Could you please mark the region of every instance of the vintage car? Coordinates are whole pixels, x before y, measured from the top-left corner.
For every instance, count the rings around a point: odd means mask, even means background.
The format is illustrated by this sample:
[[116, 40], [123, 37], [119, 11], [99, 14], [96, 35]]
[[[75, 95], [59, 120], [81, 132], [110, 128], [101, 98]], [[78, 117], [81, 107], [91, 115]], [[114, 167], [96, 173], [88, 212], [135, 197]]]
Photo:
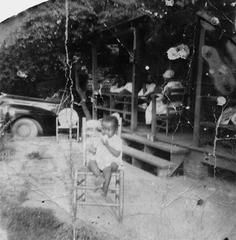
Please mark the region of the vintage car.
[[44, 99], [20, 96], [2, 93], [0, 95], [0, 124], [2, 129], [5, 125], [9, 126], [6, 128], [15, 136], [26, 138], [44, 134], [55, 134], [56, 117], [60, 104], [60, 100], [44, 100]]

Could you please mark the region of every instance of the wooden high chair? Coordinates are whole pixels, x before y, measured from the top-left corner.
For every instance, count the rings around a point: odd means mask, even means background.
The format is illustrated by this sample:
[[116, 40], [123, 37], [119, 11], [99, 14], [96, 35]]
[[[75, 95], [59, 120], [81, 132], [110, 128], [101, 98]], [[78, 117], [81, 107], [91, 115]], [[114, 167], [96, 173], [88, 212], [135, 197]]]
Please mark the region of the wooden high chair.
[[[87, 167], [88, 159], [88, 143], [99, 137], [100, 132], [99, 134], [98, 130], [101, 126], [101, 121], [97, 120], [90, 120], [86, 121], [83, 117], [82, 124], [82, 132], [83, 154], [83, 168], [77, 171], [77, 204], [80, 205], [101, 206], [106, 207], [114, 207], [117, 211], [119, 221], [122, 221], [123, 217], [124, 195], [124, 173], [123, 166], [120, 167], [117, 172], [112, 173], [112, 175], [107, 196], [113, 196], [112, 202], [107, 202], [104, 198], [104, 202], [94, 202], [89, 199], [88, 191], [95, 191], [97, 188], [92, 181], [91, 184], [91, 178], [95, 178], [92, 172], [89, 171]], [[119, 122], [118, 133], [116, 134], [121, 135], [121, 123], [122, 119], [120, 117], [118, 121]], [[98, 192], [94, 194], [99, 194]]]

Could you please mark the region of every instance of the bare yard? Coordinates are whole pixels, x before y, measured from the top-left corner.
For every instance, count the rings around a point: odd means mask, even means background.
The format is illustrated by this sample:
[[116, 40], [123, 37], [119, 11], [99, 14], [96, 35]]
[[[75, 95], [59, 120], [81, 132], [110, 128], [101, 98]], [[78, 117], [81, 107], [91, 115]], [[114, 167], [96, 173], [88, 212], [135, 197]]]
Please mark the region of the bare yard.
[[[236, 187], [235, 183], [212, 178], [201, 180], [191, 179], [185, 176], [169, 178], [169, 179], [157, 177], [129, 165], [125, 164], [124, 219], [122, 223], [118, 222], [115, 212], [109, 208], [89, 206], [85, 207], [78, 206], [77, 213], [77, 231], [78, 239], [143, 239], [152, 240], [156, 239], [167, 240], [211, 240], [236, 239]], [[61, 139], [58, 144], [53, 137], [40, 137], [25, 141], [14, 139], [8, 139], [2, 147], [0, 162], [0, 191], [1, 195], [0, 202], [1, 219], [0, 240], [23, 240], [72, 239], [72, 230], [71, 226], [72, 216], [72, 190], [73, 182], [71, 178], [71, 169], [75, 169], [82, 165], [82, 143], [72, 142], [70, 153], [70, 145], [68, 139]], [[88, 195], [98, 201], [103, 200], [99, 192]]]

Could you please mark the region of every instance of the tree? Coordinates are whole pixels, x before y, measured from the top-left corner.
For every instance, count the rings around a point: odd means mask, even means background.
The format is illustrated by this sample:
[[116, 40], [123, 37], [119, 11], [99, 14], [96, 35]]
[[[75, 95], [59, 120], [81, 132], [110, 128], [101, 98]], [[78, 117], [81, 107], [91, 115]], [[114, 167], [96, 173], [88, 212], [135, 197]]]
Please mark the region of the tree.
[[[44, 97], [60, 88], [64, 87], [67, 80], [65, 76], [65, 0], [57, 0], [55, 1], [50, 1], [28, 10], [29, 14], [26, 14], [19, 29], [7, 38], [0, 50], [0, 87], [1, 91], [18, 94]], [[153, 33], [151, 37], [148, 41], [154, 46], [161, 50], [162, 54], [178, 40], [179, 42], [183, 41], [182, 37], [185, 33], [184, 41], [188, 42], [192, 40], [192, 33], [187, 34], [192, 25], [196, 20], [195, 13], [200, 9], [204, 8], [204, 1], [200, 0], [196, 1], [182, 0], [173, 1], [169, 0], [164, 1], [150, 0], [146, 1], [136, 0], [108, 0], [104, 1], [96, 0], [69, 0], [69, 24], [68, 28], [69, 38], [68, 44], [70, 63], [76, 62], [89, 68], [91, 64], [90, 51], [90, 36], [100, 28], [105, 28], [115, 23], [131, 18], [143, 15], [149, 15], [153, 22]], [[220, 8], [219, 3], [215, 0], [210, 3], [217, 4], [218, 9]], [[227, 27], [227, 31], [231, 28]], [[163, 34], [159, 34], [160, 30]]]
[[[11, 93], [20, 93], [26, 95], [31, 95], [38, 96], [40, 93], [36, 91], [37, 85], [41, 83], [54, 81], [54, 88], [60, 88], [65, 85], [65, 48], [64, 44], [65, 34], [65, 16], [63, 2], [62, 1], [52, 4], [48, 3], [39, 7], [37, 14], [27, 16], [23, 23], [21, 28], [16, 32], [8, 37], [1, 48], [0, 55], [0, 88]], [[89, 54], [88, 44], [84, 35], [93, 31], [93, 26], [96, 21], [96, 17], [90, 13], [87, 8], [72, 1], [68, 28], [69, 34], [69, 56], [71, 62], [77, 60], [87, 62], [87, 57]], [[25, 86], [26, 82], [31, 87], [27, 89]]]

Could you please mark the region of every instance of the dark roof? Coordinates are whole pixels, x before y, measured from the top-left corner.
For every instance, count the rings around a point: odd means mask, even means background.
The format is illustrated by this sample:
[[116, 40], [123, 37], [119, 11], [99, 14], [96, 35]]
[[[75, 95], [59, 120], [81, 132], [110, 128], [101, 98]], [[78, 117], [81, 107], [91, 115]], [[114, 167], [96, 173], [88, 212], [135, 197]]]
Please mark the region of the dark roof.
[[132, 33], [132, 28], [134, 27], [138, 27], [145, 30], [147, 33], [148, 29], [147, 27], [152, 21], [152, 19], [147, 15], [142, 15], [137, 17], [136, 17], [125, 20], [123, 20], [115, 24], [108, 26], [104, 24], [103, 26], [100, 26], [95, 29], [95, 33], [93, 33], [91, 39], [93, 39], [96, 41], [100, 40], [101, 41], [112, 42], [116, 42], [116, 39], [119, 35], [119, 37], [123, 36], [127, 36]]
[[142, 24], [151, 20], [151, 18], [147, 15], [145, 14], [143, 15], [128, 19], [119, 21], [120, 22], [115, 22], [117, 23], [109, 26], [100, 26], [95, 30], [100, 33], [105, 33], [112, 29], [120, 29], [132, 27], [139, 25], [137, 24]]

